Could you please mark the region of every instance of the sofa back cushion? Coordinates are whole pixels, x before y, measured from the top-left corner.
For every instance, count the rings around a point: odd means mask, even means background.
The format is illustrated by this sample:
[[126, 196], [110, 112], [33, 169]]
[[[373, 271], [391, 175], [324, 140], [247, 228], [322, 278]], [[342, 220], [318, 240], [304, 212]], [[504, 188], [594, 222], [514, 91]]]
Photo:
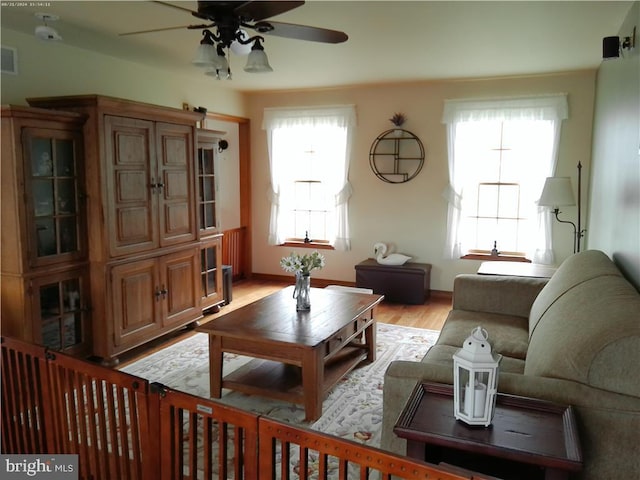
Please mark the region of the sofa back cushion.
[[[536, 312], [539, 316], [532, 330], [530, 324], [530, 339], [524, 374], [567, 379], [610, 391], [640, 397], [640, 295], [620, 274], [613, 263], [604, 255], [584, 252], [588, 255], [578, 254], [567, 260], [555, 274], [562, 274], [553, 284], [554, 276], [540, 294], [541, 301], [536, 300]], [[545, 292], [548, 287], [554, 292]], [[581, 257], [584, 261], [574, 262]]]
[[532, 305], [529, 315], [529, 336], [531, 342], [538, 324], [549, 308], [561, 297], [573, 288], [591, 279], [603, 276], [613, 275], [621, 277], [621, 274], [613, 262], [603, 252], [596, 250], [588, 250], [572, 256], [565, 260], [538, 295]]

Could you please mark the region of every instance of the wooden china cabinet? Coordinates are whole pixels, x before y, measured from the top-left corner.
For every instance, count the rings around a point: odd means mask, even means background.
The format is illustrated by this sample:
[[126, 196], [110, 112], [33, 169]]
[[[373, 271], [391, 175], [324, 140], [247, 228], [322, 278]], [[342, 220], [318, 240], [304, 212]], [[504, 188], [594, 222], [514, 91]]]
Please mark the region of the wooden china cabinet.
[[222, 236], [219, 232], [219, 219], [217, 199], [217, 170], [216, 154], [221, 133], [203, 129], [197, 129], [197, 142], [198, 170], [197, 175], [199, 231], [201, 240], [200, 261], [201, 285], [201, 301], [203, 309], [218, 309], [220, 304], [224, 302], [223, 294], [222, 267]]
[[80, 356], [89, 355], [92, 349], [92, 319], [86, 225], [86, 193], [84, 181], [83, 125], [87, 117], [79, 113], [58, 112], [19, 106], [6, 106], [2, 108], [1, 197], [2, 232], [1, 253], [1, 295], [2, 333], [46, 346], [52, 349]]
[[163, 334], [198, 320], [202, 315], [201, 286], [201, 252], [198, 212], [196, 145], [196, 122], [203, 118], [199, 113], [96, 95], [26, 99], [31, 106], [79, 113], [87, 117], [84, 128], [85, 176], [87, 201], [88, 251], [93, 329], [93, 354], [103, 359], [106, 364], [116, 363], [118, 355]]

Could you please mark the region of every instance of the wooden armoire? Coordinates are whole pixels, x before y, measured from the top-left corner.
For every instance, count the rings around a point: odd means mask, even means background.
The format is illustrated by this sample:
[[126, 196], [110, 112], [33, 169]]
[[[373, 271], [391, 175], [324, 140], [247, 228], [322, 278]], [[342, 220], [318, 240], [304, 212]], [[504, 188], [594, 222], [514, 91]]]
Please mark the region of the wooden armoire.
[[[68, 112], [85, 120], [82, 131], [83, 165], [79, 182], [82, 186], [86, 228], [86, 267], [88, 274], [89, 315], [92, 335], [91, 354], [101, 358], [107, 364], [114, 364], [120, 354], [168, 332], [197, 321], [202, 315], [202, 309], [223, 302], [221, 274], [221, 235], [201, 227], [202, 194], [199, 190], [199, 155], [196, 125], [203, 117], [199, 113], [96, 95], [26, 99], [31, 106], [56, 112]], [[211, 285], [205, 285], [205, 270], [214, 280]]]

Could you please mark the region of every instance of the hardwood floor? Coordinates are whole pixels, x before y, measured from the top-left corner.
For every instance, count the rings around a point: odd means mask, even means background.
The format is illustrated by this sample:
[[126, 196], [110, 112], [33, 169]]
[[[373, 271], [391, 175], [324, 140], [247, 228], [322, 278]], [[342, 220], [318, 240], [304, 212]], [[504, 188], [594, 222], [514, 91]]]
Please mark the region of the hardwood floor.
[[[409, 305], [388, 303], [383, 301], [377, 308], [375, 314], [378, 322], [410, 327], [434, 330], [440, 330], [451, 307], [451, 295], [445, 292], [432, 292], [431, 298], [423, 305]], [[205, 323], [283, 288], [292, 283], [261, 279], [259, 280], [242, 280], [234, 283], [232, 290], [232, 300], [229, 305], [222, 307], [219, 312], [205, 315], [200, 323]], [[164, 336], [121, 356], [119, 366], [125, 365], [166, 347], [195, 333], [193, 329], [183, 329], [168, 335]]]

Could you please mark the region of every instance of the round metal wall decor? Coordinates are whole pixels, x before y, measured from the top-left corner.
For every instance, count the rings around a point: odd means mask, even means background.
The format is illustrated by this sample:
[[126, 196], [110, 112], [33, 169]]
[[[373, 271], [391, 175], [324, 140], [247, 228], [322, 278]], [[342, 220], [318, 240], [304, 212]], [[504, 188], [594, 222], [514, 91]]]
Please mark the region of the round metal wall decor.
[[370, 148], [369, 157], [370, 165], [372, 170], [378, 178], [388, 183], [405, 183], [417, 176], [424, 164], [425, 152], [423, 144], [417, 136], [407, 130], [396, 128], [381, 133], [375, 140]]

